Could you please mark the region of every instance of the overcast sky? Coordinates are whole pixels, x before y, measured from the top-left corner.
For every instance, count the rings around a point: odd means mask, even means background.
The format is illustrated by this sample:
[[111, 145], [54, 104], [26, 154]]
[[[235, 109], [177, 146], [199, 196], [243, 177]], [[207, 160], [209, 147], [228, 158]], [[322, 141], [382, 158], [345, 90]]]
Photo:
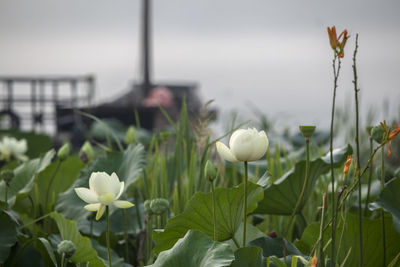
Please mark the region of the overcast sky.
[[[339, 31], [346, 27], [351, 36], [345, 51], [338, 91], [338, 101], [342, 104], [347, 96], [353, 96], [352, 86], [351, 59], [356, 33], [359, 33], [359, 78], [363, 109], [372, 104], [380, 109], [384, 98], [390, 99], [392, 113], [399, 108], [400, 92], [399, 78], [400, 9], [400, 1], [329, 1], [205, 0], [154, 0], [153, 5], [153, 45], [154, 55], [153, 76], [155, 81], [197, 82], [200, 87], [200, 94], [204, 100], [214, 99], [221, 111], [236, 109], [248, 112], [251, 104], [273, 117], [279, 115], [293, 123], [316, 123], [326, 125], [330, 111], [332, 88], [331, 52], [326, 31], [327, 26], [336, 25]], [[140, 0], [71, 0], [65, 1], [43, 0], [0, 0], [0, 75], [9, 74], [95, 74], [97, 78], [96, 100], [101, 101], [115, 97], [129, 89], [132, 81], [140, 79], [140, 49], [139, 45]]]

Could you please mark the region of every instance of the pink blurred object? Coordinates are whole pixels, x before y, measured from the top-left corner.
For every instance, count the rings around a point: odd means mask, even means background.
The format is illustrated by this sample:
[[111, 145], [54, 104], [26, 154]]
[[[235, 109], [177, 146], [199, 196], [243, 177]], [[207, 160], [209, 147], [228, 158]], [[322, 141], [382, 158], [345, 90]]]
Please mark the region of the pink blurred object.
[[165, 87], [156, 87], [151, 90], [147, 98], [144, 99], [142, 103], [144, 107], [156, 107], [161, 106], [166, 108], [174, 106], [173, 95], [169, 89]]

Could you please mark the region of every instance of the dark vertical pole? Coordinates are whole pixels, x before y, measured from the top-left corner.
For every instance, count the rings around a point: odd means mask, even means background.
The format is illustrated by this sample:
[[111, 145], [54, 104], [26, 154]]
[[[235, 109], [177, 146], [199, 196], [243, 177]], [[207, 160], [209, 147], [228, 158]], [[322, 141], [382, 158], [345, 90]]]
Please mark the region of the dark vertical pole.
[[142, 84], [143, 96], [147, 96], [151, 88], [150, 65], [151, 42], [150, 38], [151, 16], [150, 11], [151, 13], [151, 0], [142, 0], [143, 10], [142, 32], [143, 60], [143, 79]]
[[56, 137], [58, 133], [57, 121], [57, 117], [58, 99], [59, 92], [58, 89], [58, 81], [56, 80], [55, 79], [52, 83], [53, 102], [53, 116], [52, 121], [53, 119], [53, 125], [55, 125], [55, 128], [54, 130]]
[[12, 111], [13, 97], [13, 84], [12, 80], [8, 80], [7, 83], [7, 110], [11, 112]]
[[75, 109], [78, 105], [77, 100], [77, 81], [75, 80], [71, 80], [70, 86], [71, 90], [71, 108]]
[[45, 102], [45, 84], [44, 80], [40, 80], [39, 83], [39, 109], [40, 109], [39, 113], [40, 122], [39, 120], [41, 132], [44, 132], [44, 126]]
[[87, 103], [89, 107], [91, 107], [93, 98], [94, 97], [95, 87], [95, 80], [94, 76], [90, 75], [92, 76], [88, 76], [87, 80], [88, 86]]
[[32, 130], [35, 131], [36, 125], [36, 82], [37, 81], [33, 80], [31, 82], [31, 99], [32, 119]]

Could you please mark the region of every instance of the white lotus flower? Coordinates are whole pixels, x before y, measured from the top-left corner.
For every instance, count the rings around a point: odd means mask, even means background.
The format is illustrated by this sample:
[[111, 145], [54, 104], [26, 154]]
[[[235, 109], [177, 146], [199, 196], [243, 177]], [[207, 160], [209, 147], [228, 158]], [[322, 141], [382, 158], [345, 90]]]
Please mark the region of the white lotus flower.
[[258, 132], [255, 128], [252, 129], [248, 128], [247, 130], [243, 129], [239, 129], [234, 132], [231, 136], [229, 143], [230, 148], [221, 142], [217, 142], [216, 145], [217, 150], [221, 157], [228, 161], [232, 162], [247, 161], [255, 161], [263, 157], [267, 150], [269, 142], [266, 133], [263, 131]]
[[128, 201], [118, 200], [123, 192], [124, 188], [124, 181], [120, 182], [118, 176], [113, 172], [111, 176], [104, 172], [93, 172], [90, 177], [89, 182], [89, 189], [83, 187], [75, 188], [75, 191], [80, 198], [89, 204], [84, 207], [87, 211], [97, 211], [96, 220], [99, 220], [102, 216], [105, 210], [108, 205], [112, 204], [118, 208], [129, 208], [135, 205]]
[[25, 154], [27, 150], [27, 142], [24, 138], [18, 141], [15, 137], [9, 137], [5, 136], [0, 143], [0, 160], [4, 160], [8, 161], [12, 158], [14, 158], [18, 160], [25, 161], [28, 159], [26, 155]]

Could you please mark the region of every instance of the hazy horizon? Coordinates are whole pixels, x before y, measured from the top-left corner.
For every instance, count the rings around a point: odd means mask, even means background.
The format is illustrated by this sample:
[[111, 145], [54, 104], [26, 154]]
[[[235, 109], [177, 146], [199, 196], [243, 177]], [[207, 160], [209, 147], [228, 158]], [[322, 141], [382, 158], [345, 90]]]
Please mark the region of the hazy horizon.
[[[398, 48], [400, 37], [398, 13], [400, 6], [398, 1], [379, 2], [375, 1], [336, 1], [335, 5], [314, 1], [303, 3], [287, 3], [258, 0], [248, 1], [193, 1], [166, 0], [153, 2], [153, 81], [195, 82], [199, 84], [199, 93], [203, 100], [215, 99], [215, 105], [224, 113], [234, 108], [248, 115], [252, 104], [273, 118], [278, 116], [289, 123], [314, 123], [326, 126], [329, 119], [332, 91], [332, 54], [325, 27], [335, 25], [339, 31], [347, 27], [351, 37], [346, 48], [338, 91], [338, 103], [343, 105], [346, 97], [353, 96], [351, 61], [356, 33], [360, 33], [358, 61], [359, 79], [363, 111], [373, 105], [380, 110], [384, 99], [388, 99], [391, 114], [399, 112], [400, 89], [398, 84], [400, 55]], [[16, 0], [5, 0], [0, 3], [0, 75], [51, 75], [58, 74], [79, 75], [93, 73], [97, 79], [96, 103], [117, 97], [130, 88], [132, 80], [140, 80], [140, 1], [72, 0], [67, 2]], [[385, 119], [380, 113], [377, 120]]]

